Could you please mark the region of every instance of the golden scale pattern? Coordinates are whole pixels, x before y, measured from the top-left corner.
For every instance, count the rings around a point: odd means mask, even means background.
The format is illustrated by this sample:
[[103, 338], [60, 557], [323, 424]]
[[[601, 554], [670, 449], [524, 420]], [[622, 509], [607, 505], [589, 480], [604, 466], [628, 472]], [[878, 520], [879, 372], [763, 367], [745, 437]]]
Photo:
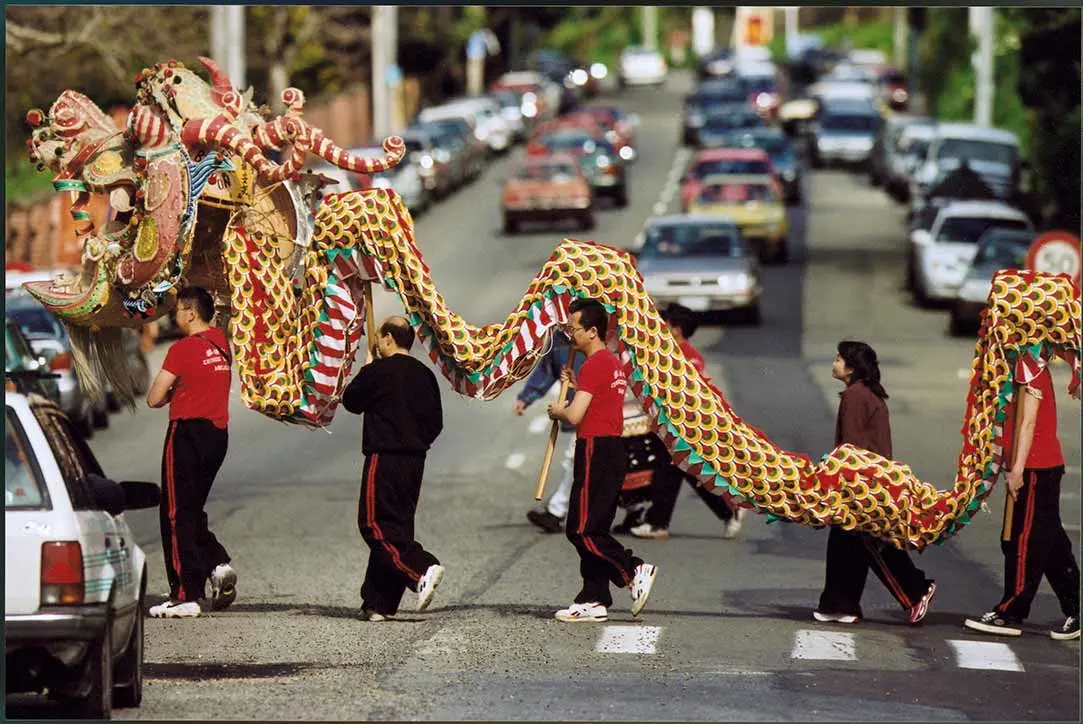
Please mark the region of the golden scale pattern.
[[[489, 398], [528, 374], [534, 358], [500, 375], [497, 364], [530, 318], [531, 309], [551, 297], [590, 297], [604, 302], [615, 314], [624, 362], [634, 390], [679, 464], [715, 493], [728, 493], [776, 519], [817, 526], [830, 524], [865, 531], [903, 548], [921, 548], [946, 537], [970, 520], [995, 480], [998, 437], [996, 420], [1011, 382], [1011, 363], [1023, 348], [1045, 343], [1078, 356], [1080, 333], [1079, 290], [1064, 276], [1001, 272], [996, 278], [984, 326], [976, 347], [962, 451], [954, 487], [943, 491], [917, 478], [909, 466], [849, 445], [842, 445], [816, 463], [804, 455], [783, 451], [735, 413], [717, 389], [703, 380], [665, 330], [630, 256], [616, 249], [591, 242], [564, 240], [532, 282], [522, 300], [503, 323], [472, 327], [445, 305], [413, 240], [409, 214], [395, 193], [378, 189], [331, 197], [319, 208], [299, 316], [292, 302], [287, 278], [270, 251], [231, 239], [229, 261], [238, 324], [234, 339], [245, 353], [239, 361], [244, 366], [262, 365], [264, 372], [246, 375], [245, 401], [268, 413], [292, 414], [300, 404], [305, 357], [290, 352], [299, 340], [311, 340], [316, 323], [316, 293], [327, 281], [327, 269], [316, 261], [326, 249], [357, 249], [372, 259], [384, 285], [398, 294], [411, 320], [428, 331], [441, 356], [464, 374], [479, 380]], [[272, 284], [272, 300], [255, 307], [246, 281], [254, 275], [278, 274], [285, 282]], [[244, 348], [258, 320], [272, 328], [274, 342], [258, 349]]]

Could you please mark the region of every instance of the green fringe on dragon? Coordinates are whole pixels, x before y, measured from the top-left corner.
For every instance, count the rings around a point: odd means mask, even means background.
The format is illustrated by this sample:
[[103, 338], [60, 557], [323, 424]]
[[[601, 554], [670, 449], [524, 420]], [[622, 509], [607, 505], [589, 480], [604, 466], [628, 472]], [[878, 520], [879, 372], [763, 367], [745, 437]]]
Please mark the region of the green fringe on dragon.
[[[372, 173], [395, 166], [405, 154], [401, 138], [385, 141], [386, 159], [354, 159], [302, 119], [303, 93], [293, 88], [283, 92], [284, 115], [273, 117], [235, 89], [211, 60], [201, 58], [211, 84], [175, 60], [144, 70], [136, 79], [136, 103], [123, 130], [82, 94], [65, 90], [48, 112], [30, 111], [30, 157], [56, 171], [55, 188], [75, 194], [73, 210], [84, 251], [80, 275], [26, 285], [73, 333], [81, 377], [92, 385], [106, 379], [131, 401], [131, 384], [117, 373], [120, 327], [138, 327], [171, 311], [180, 284], [205, 286], [227, 303], [244, 403], [271, 418], [315, 428], [331, 421], [361, 340], [367, 283], [378, 282], [397, 295], [435, 363], [459, 393], [489, 400], [529, 374], [576, 296], [599, 299], [617, 321], [609, 342], [619, 353], [634, 392], [678, 464], [709, 488], [779, 520], [862, 530], [902, 548], [921, 548], [947, 539], [972, 519], [998, 478], [1003, 414], [1011, 395], [1013, 361], [1022, 354], [1056, 353], [1070, 362], [1078, 385], [1081, 322], [1079, 289], [1064, 276], [1008, 271], [997, 274], [976, 346], [955, 484], [946, 491], [918, 479], [908, 466], [845, 444], [817, 461], [778, 448], [734, 412], [723, 396], [688, 363], [660, 320], [631, 257], [619, 249], [584, 241], [564, 239], [537, 275], [513, 312], [501, 323], [474, 327], [447, 308], [415, 243], [411, 215], [395, 193], [381, 188], [315, 199], [320, 180], [300, 172], [310, 152], [350, 171]], [[95, 229], [83, 207], [93, 193], [108, 194], [115, 216], [102, 230]]]

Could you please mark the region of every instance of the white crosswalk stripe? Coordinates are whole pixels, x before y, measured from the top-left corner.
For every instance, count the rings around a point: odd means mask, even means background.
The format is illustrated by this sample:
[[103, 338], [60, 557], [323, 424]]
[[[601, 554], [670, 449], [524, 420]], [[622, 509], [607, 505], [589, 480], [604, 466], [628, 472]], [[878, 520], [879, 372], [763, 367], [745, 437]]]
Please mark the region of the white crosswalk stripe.
[[856, 660], [856, 648], [854, 635], [850, 633], [831, 631], [803, 630], [796, 631], [791, 658], [810, 660], [832, 660], [851, 661]]
[[1024, 667], [1008, 644], [999, 642], [958, 640], [947, 640], [955, 652], [956, 664], [960, 668], [983, 670], [996, 670], [1024, 672]]
[[621, 653], [652, 654], [656, 653], [656, 644], [662, 631], [662, 627], [646, 626], [606, 626], [600, 635], [594, 650], [599, 653]]

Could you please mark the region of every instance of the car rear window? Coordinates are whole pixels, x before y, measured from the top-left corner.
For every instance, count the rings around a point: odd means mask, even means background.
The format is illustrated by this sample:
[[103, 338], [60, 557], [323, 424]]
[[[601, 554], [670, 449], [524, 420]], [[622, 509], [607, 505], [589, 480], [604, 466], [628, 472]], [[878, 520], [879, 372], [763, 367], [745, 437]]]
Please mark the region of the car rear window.
[[654, 226], [647, 233], [639, 257], [726, 256], [736, 258], [743, 256], [744, 251], [735, 228], [729, 225], [701, 224], [680, 224], [668, 226]]
[[768, 161], [752, 159], [719, 159], [721, 160], [702, 161], [696, 164], [693, 170], [693, 175], [700, 179], [713, 174], [769, 174], [771, 169]]
[[516, 174], [516, 178], [521, 180], [544, 181], [559, 182], [573, 180], [578, 175], [575, 167], [569, 164], [540, 164], [522, 167]]
[[861, 114], [829, 114], [822, 117], [821, 124], [823, 128], [834, 130], [857, 131], [873, 131], [877, 129], [878, 120], [876, 116]]
[[58, 322], [45, 308], [33, 306], [21, 306], [15, 307], [9, 306], [6, 311], [8, 316], [12, 318], [26, 335], [44, 335], [62, 337], [62, 330]]
[[16, 413], [9, 406], [6, 411], [5, 440], [5, 508], [9, 510], [51, 510], [51, 502], [37, 461]]
[[733, 183], [731, 184], [712, 184], [701, 189], [698, 198], [701, 202], [714, 203], [746, 203], [775, 201], [776, 197], [771, 187], [765, 184]]
[[937, 152], [937, 158], [966, 159], [972, 161], [983, 161], [1011, 165], [1015, 163], [1018, 155], [1018, 149], [1013, 145], [973, 139], [944, 139]]
[[88, 489], [87, 477], [89, 473], [104, 475], [100, 465], [82, 437], [75, 434], [67, 417], [53, 406], [32, 405], [32, 410], [48, 441], [64, 480], [74, 510], [94, 510], [93, 499]]
[[560, 135], [549, 135], [542, 139], [542, 143], [549, 152], [574, 151], [593, 152], [597, 145], [589, 135], [583, 134], [562, 134]]
[[1027, 229], [1027, 224], [1019, 220], [1000, 219], [983, 217], [950, 217], [945, 219], [938, 233], [937, 240], [941, 242], [964, 243], [976, 243], [985, 232], [992, 228]]

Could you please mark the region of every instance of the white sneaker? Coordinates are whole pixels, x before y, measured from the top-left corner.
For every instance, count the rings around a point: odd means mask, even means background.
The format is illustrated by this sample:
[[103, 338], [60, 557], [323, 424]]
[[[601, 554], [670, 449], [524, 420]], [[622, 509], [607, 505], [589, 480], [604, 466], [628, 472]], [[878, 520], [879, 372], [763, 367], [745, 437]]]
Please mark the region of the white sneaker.
[[416, 611], [423, 611], [427, 609], [433, 597], [436, 588], [441, 581], [444, 574], [444, 567], [438, 564], [434, 564], [428, 568], [418, 584], [418, 598], [416, 607]]
[[195, 601], [182, 602], [167, 600], [161, 604], [151, 607], [148, 612], [151, 617], [156, 618], [182, 618], [199, 617], [202, 613], [202, 609], [199, 603]]
[[564, 622], [603, 622], [608, 620], [607, 608], [599, 603], [589, 602], [587, 603], [574, 603], [568, 608], [557, 611], [554, 616], [558, 620]]
[[657, 528], [646, 522], [641, 524], [631, 528], [629, 532], [634, 536], [639, 538], [665, 540], [671, 536], [667, 528]]
[[813, 616], [816, 621], [824, 623], [831, 623], [854, 624], [859, 621], [859, 616], [848, 614], [825, 613], [818, 610], [813, 610]]
[[236, 600], [236, 588], [237, 574], [230, 564], [226, 563], [215, 567], [210, 576], [211, 588], [210, 606], [212, 611], [220, 611], [231, 605]]
[[736, 537], [741, 529], [742, 525], [739, 514], [738, 516], [736, 513], [734, 517], [727, 521], [723, 522], [722, 533], [722, 539], [732, 539]]
[[650, 564], [643, 563], [636, 567], [633, 581], [630, 588], [633, 601], [631, 612], [633, 616], [637, 616], [645, 605], [649, 596], [657, 574], [657, 566]]

